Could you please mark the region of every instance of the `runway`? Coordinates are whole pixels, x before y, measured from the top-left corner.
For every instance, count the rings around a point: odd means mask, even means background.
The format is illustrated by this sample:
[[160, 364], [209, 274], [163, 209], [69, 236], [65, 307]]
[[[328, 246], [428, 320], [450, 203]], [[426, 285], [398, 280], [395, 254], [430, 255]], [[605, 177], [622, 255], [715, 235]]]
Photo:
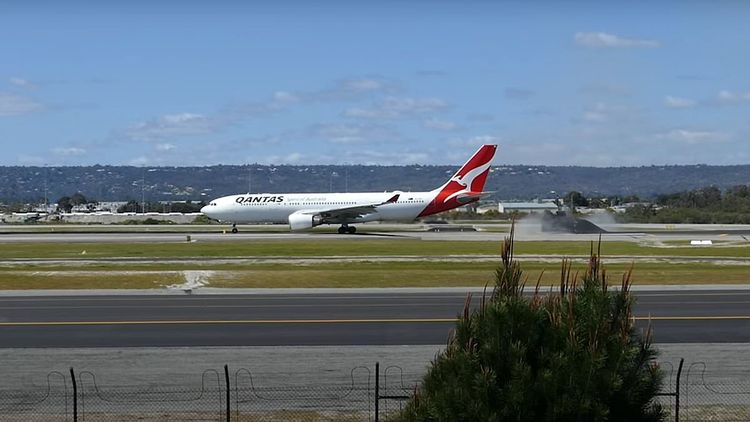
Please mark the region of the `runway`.
[[[19, 232], [0, 232], [0, 243], [184, 243], [189, 235], [192, 242], [243, 242], [277, 240], [287, 241], [292, 240], [334, 241], [341, 240], [412, 239], [436, 241], [501, 241], [509, 235], [505, 231], [484, 231], [480, 228], [476, 231], [402, 231], [403, 228], [395, 227], [393, 231], [383, 231], [379, 226], [377, 231], [368, 231], [365, 225], [356, 235], [344, 235], [319, 231], [303, 232], [242, 232], [235, 234], [220, 231], [212, 232], [147, 232], [90, 232], [68, 233], [42, 232], [29, 233]], [[642, 243], [654, 243], [674, 241], [688, 241], [697, 239], [744, 244], [750, 242], [750, 230], [735, 228], [718, 228], [713, 230], [693, 230], [615, 231], [600, 234], [603, 241], [618, 241]], [[516, 240], [523, 241], [598, 241], [599, 234], [550, 233], [526, 229], [522, 225], [516, 232]]]
[[[412, 293], [379, 293], [234, 295], [136, 296], [80, 296], [0, 297], [0, 348], [37, 347], [159, 347], [182, 346], [321, 346], [344, 345], [414, 345], [443, 344], [465, 299], [465, 293], [425, 292]], [[702, 291], [679, 290], [638, 292], [635, 313], [639, 325], [645, 325], [650, 317], [655, 331], [655, 341], [661, 343], [683, 343], [750, 342], [750, 290]]]

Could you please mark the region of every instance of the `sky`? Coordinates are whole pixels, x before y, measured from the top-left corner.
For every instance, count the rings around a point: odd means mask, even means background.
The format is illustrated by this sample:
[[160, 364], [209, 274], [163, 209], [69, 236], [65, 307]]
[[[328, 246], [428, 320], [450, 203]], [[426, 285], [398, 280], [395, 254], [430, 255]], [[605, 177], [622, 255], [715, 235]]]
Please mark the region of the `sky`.
[[660, 1], [642, 2], [546, 1], [524, 2], [476, 1], [181, 1], [8, 1], [4, 1], [0, 22], [0, 165], [75, 165], [198, 166], [222, 164], [460, 164], [483, 142], [501, 145], [495, 163], [547, 165], [624, 166], [684, 164], [749, 164], [750, 156], [750, 1]]

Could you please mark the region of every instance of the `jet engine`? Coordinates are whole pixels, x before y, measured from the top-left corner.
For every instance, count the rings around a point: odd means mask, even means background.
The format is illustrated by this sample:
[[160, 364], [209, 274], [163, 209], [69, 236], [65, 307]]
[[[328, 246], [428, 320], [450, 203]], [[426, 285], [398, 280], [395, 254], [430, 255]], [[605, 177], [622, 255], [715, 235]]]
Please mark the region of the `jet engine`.
[[309, 229], [316, 226], [323, 224], [322, 218], [320, 215], [300, 213], [294, 213], [288, 216], [288, 220], [290, 225], [290, 229], [294, 231], [298, 230], [302, 230]]

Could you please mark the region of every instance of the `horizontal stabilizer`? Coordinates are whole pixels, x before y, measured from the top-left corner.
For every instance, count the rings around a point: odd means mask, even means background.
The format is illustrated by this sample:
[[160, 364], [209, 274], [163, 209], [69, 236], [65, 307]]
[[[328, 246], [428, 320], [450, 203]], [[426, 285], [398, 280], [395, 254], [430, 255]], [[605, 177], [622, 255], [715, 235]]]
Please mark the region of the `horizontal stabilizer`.
[[485, 192], [470, 192], [460, 193], [455, 196], [457, 201], [461, 203], [465, 203], [477, 200], [484, 197], [491, 195], [495, 193], [494, 191], [489, 191]]

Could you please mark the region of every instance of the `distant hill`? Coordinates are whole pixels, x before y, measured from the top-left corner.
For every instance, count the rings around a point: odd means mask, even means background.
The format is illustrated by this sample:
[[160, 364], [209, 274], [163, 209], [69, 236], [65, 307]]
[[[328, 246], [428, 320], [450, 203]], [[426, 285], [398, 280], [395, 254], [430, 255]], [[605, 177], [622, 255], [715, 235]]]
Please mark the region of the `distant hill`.
[[[427, 190], [439, 186], [456, 170], [457, 166], [334, 166], [330, 165], [300, 166], [278, 165], [226, 166], [221, 165], [206, 167], [160, 167], [146, 168], [126, 166], [45, 167], [0, 167], [0, 202], [40, 202], [44, 199], [45, 181], [50, 202], [79, 191], [87, 197], [102, 201], [141, 199], [142, 193], [148, 201], [172, 200], [176, 201], [209, 199], [223, 195], [246, 192], [250, 189], [254, 192], [318, 192], [339, 191]], [[494, 166], [486, 190], [496, 191], [495, 199], [528, 199], [551, 196], [550, 191], [556, 191], [560, 196], [573, 189], [591, 197], [635, 194], [643, 197], [653, 197], [658, 194], [678, 192], [712, 185], [723, 189], [740, 184], [750, 184], [750, 165], [730, 166], [661, 166], [606, 168], [585, 167], [509, 166]]]

